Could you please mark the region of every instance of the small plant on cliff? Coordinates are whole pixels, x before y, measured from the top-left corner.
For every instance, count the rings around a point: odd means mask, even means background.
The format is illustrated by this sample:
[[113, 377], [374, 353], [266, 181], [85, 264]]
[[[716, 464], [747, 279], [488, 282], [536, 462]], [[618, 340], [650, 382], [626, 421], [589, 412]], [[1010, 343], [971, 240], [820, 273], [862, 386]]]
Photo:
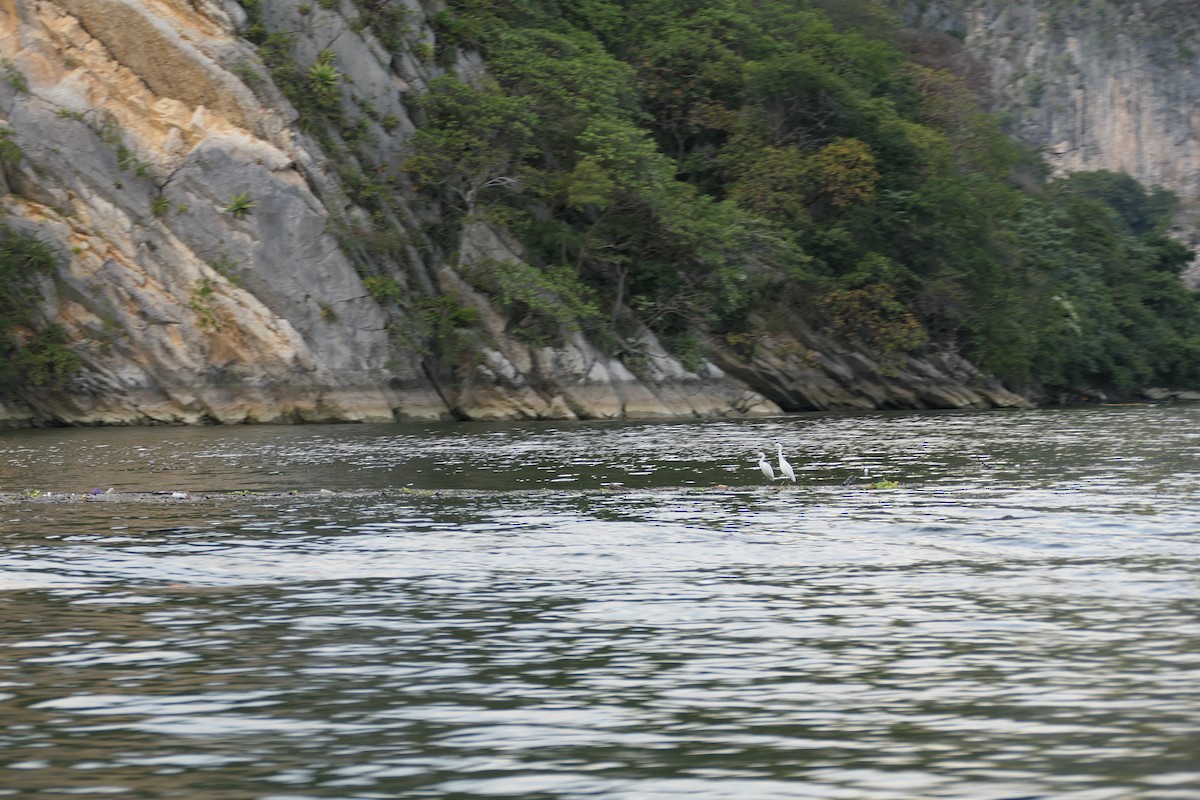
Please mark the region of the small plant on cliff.
[[202, 278], [196, 282], [192, 292], [189, 307], [198, 316], [198, 323], [201, 328], [207, 330], [216, 330], [219, 326], [219, 322], [212, 304], [211, 299], [216, 290], [208, 278]]
[[411, 49], [414, 57], [422, 63], [428, 63], [433, 60], [435, 53], [435, 47], [431, 42], [425, 41], [419, 41], [413, 45]]
[[256, 203], [250, 199], [249, 195], [245, 192], [230, 195], [228, 204], [224, 208], [224, 212], [230, 214], [234, 217], [239, 219], [243, 217], [247, 214], [255, 207]]
[[371, 295], [379, 302], [384, 302], [390, 300], [397, 302], [403, 301], [405, 294], [400, 284], [395, 278], [375, 276], [363, 277], [363, 284]]
[[117, 144], [117, 161], [118, 169], [122, 171], [129, 170], [139, 177], [148, 177], [150, 174], [150, 168], [149, 164], [140, 158], [136, 152], [122, 143]]
[[340, 83], [342, 76], [333, 63], [335, 56], [327, 50], [322, 52], [315, 63], [309, 68], [309, 76], [315, 88], [321, 91], [328, 91], [336, 88]]
[[240, 263], [233, 260], [222, 251], [213, 261], [209, 262], [209, 266], [223, 278], [235, 287], [241, 287], [240, 280], [237, 270], [240, 268]]
[[29, 89], [27, 78], [20, 70], [14, 62], [8, 59], [4, 59], [2, 63], [7, 82], [17, 91], [23, 93], [28, 93]]
[[23, 158], [23, 153], [20, 147], [13, 141], [14, 131], [10, 129], [0, 129], [0, 165], [15, 165], [21, 162]]
[[336, 54], [330, 49], [326, 48], [319, 53], [316, 62], [311, 65], [308, 71], [309, 88], [312, 92], [319, 107], [328, 111], [336, 109], [340, 99], [340, 88], [343, 76], [334, 65]]
[[[151, 166], [138, 155], [136, 151], [125, 144], [123, 132], [116, 120], [110, 116], [105, 116], [97, 120], [90, 121], [89, 126], [101, 141], [115, 148], [118, 170], [123, 171], [131, 171], [135, 176], [143, 178], [150, 177], [151, 173]], [[122, 185], [118, 182], [118, 188]]]
[[253, 88], [261, 85], [264, 81], [264, 77], [250, 62], [245, 59], [239, 59], [229, 70], [238, 77], [248, 86]]

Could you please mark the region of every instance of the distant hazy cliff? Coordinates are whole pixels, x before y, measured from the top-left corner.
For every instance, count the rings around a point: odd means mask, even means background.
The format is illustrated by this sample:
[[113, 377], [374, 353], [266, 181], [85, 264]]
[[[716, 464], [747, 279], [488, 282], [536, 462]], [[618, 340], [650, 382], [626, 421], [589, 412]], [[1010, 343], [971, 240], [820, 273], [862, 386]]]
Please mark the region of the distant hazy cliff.
[[1042, 150], [1053, 167], [1063, 171], [1108, 170], [1126, 172], [1147, 186], [1161, 185], [1175, 192], [1184, 203], [1186, 235], [1192, 245], [1200, 241], [1200, 11], [1191, 0], [1143, 0], [1084, 3], [1044, 0], [1017, 4], [1000, 0], [935, 0], [921, 3], [900, 3], [909, 24], [941, 29], [962, 37], [967, 50], [983, 63], [997, 109], [1008, 118], [1010, 132]]

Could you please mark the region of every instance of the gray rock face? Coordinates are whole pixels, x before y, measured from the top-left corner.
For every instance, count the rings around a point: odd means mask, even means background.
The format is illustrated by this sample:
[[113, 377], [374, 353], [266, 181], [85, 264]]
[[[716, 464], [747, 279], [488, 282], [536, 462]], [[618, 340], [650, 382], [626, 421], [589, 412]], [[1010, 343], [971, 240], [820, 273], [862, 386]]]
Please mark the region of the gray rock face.
[[[309, 136], [252, 45], [236, 33], [247, 17], [236, 3], [127, 0], [0, 0], [0, 56], [22, 80], [0, 81], [0, 125], [10, 129], [25, 158], [6, 168], [4, 211], [10, 223], [36, 232], [59, 251], [63, 265], [43, 289], [42, 317], [63, 327], [84, 366], [64, 386], [2, 401], [0, 421], [12, 424], [113, 424], [425, 419], [605, 418], [771, 414], [787, 409], [1010, 406], [1024, 403], [959, 362], [911, 361], [898, 370], [878, 366], [866, 354], [836, 352], [816, 340], [804, 344], [817, 358], [806, 362], [768, 351], [748, 362], [722, 350], [690, 371], [645, 329], [634, 341], [644, 355], [635, 371], [577, 333], [566, 332], [559, 346], [535, 346], [513, 337], [489, 297], [461, 277], [495, 258], [521, 260], [521, 250], [499, 230], [473, 225], [464, 232], [454, 263], [421, 236], [420, 213], [402, 199], [380, 224], [347, 197], [339, 168], [381, 173], [404, 192], [396, 166], [414, 126], [404, 99], [424, 89], [432, 69], [408, 52], [392, 54], [355, 20], [356, 10], [265, 0], [261, 12], [268, 29], [294, 31], [292, 56], [303, 69], [329, 50], [343, 78], [343, 110], [366, 124], [370, 145], [341, 165]], [[430, 358], [430, 320], [414, 298], [449, 293], [481, 319], [459, 364]], [[409, 45], [433, 39], [418, 5], [408, 6]], [[383, 256], [345, 233], [369, 231], [392, 242]], [[371, 293], [368, 279], [389, 278], [401, 293]]]

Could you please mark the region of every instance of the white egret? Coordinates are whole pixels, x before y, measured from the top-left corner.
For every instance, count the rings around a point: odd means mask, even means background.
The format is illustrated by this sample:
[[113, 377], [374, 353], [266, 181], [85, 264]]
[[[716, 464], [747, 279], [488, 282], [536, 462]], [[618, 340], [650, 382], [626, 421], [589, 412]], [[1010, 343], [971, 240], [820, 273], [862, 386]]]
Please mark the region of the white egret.
[[781, 480], [785, 479], [789, 479], [795, 483], [796, 477], [793, 468], [784, 456], [782, 443], [776, 441], [779, 468], [781, 473]]
[[765, 453], [760, 451], [758, 454], [758, 465], [762, 472], [769, 480], [774, 481], [775, 479], [774, 471], [770, 463], [766, 460]]

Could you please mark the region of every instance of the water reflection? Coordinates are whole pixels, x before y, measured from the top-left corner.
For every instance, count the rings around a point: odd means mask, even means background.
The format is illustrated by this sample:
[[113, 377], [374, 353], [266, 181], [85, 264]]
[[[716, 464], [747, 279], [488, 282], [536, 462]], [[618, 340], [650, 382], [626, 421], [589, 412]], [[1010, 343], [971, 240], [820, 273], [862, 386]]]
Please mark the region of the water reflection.
[[[1200, 634], [1194, 429], [1200, 410], [1176, 407], [995, 414], [878, 415], [678, 424], [14, 432], [0, 436], [0, 478], [9, 486], [110, 483], [145, 489], [163, 471], [188, 491], [322, 485], [349, 492], [331, 497], [243, 495], [198, 504], [12, 502], [0, 513], [0, 796], [51, 798], [98, 793], [131, 798], [801, 798], [1186, 798], [1200, 796]], [[785, 440], [801, 480], [795, 488], [764, 487], [752, 454], [775, 437]], [[841, 475], [864, 464], [902, 484], [890, 492], [840, 486]]]

